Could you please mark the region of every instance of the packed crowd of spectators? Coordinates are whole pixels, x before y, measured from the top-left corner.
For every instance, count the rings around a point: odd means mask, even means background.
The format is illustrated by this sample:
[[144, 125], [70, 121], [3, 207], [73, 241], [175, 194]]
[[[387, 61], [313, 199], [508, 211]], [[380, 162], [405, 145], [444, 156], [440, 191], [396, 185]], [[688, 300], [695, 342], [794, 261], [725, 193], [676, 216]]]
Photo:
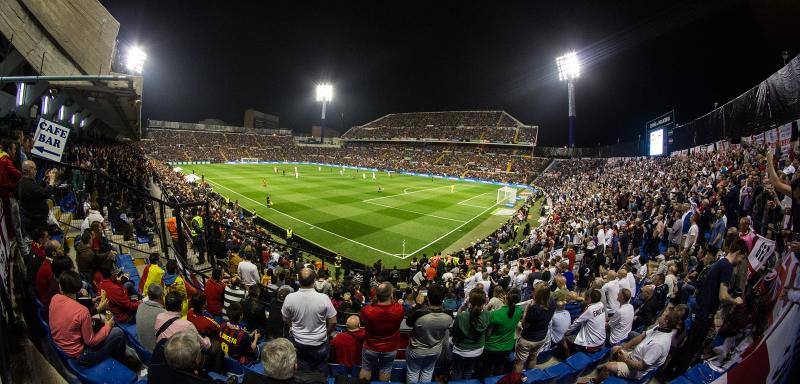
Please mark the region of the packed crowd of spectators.
[[342, 136], [348, 139], [371, 139], [375, 140], [400, 139], [463, 141], [482, 141], [508, 143], [528, 143], [535, 142], [536, 136], [536, 131], [533, 127], [525, 126], [503, 111], [450, 111], [446, 112], [422, 112], [389, 114], [362, 126], [353, 127]]
[[159, 129], [150, 131], [150, 140], [142, 140], [141, 145], [152, 158], [172, 162], [201, 161], [235, 161], [244, 158], [254, 158], [267, 161], [319, 162], [391, 170], [477, 178], [504, 182], [529, 183], [549, 163], [550, 159], [533, 157], [519, 149], [487, 146], [410, 143], [379, 144], [375, 143], [347, 143], [340, 147], [297, 146], [289, 136], [269, 136], [248, 134], [178, 131]]
[[[172, 202], [209, 201], [210, 218], [268, 237], [246, 217], [238, 204], [218, 198], [204, 181], [189, 183], [160, 161], [148, 160], [133, 146], [76, 145], [64, 159], [85, 169], [63, 167], [40, 160], [32, 161], [25, 140], [3, 140], [0, 155], [4, 178], [0, 190], [12, 202], [8, 221], [25, 246], [25, 264], [37, 301], [45, 310], [53, 344], [81, 365], [91, 366], [113, 357], [138, 373], [143, 358], [127, 347], [136, 342], [152, 354], [147, 368], [150, 382], [212, 382], [208, 375], [224, 374], [230, 359], [247, 367], [244, 382], [320, 382], [329, 373], [329, 363], [361, 367], [359, 377], [389, 381], [396, 358], [405, 360], [406, 382], [430, 382], [435, 374], [461, 380], [519, 373], [536, 367], [539, 354], [552, 353], [558, 361], [580, 352], [592, 354], [610, 346], [609, 359], [594, 372], [599, 381], [610, 375], [639, 379], [659, 371], [667, 379], [683, 374], [689, 365], [699, 360], [720, 373], [737, 362], [731, 355], [762, 335], [767, 320], [762, 289], [753, 289], [765, 270], [749, 271], [745, 259], [760, 237], [776, 241], [777, 250], [800, 251], [791, 234], [800, 227], [798, 162], [783, 161], [778, 168], [771, 154], [759, 147], [742, 147], [681, 157], [559, 161], [535, 182], [547, 195], [546, 219], [535, 229], [526, 222], [534, 201], [533, 197], [495, 233], [461, 251], [412, 259], [408, 277], [379, 263], [363, 271], [333, 269], [277, 246], [218, 225], [211, 233], [215, 263], [210, 277], [203, 282], [184, 274], [177, 261], [154, 252], [137, 287], [118, 267], [108, 237], [126, 225], [138, 234], [152, 231], [152, 210], [136, 192], [158, 185]], [[83, 221], [73, 260], [58, 237], [61, 228], [50, 215], [48, 197]], [[393, 146], [352, 147], [351, 151], [392, 152]], [[119, 326], [136, 324], [137, 336], [131, 340]], [[185, 219], [189, 224], [205, 212], [191, 211]], [[104, 174], [124, 180], [125, 188]], [[262, 364], [263, 376], [253, 370]]]

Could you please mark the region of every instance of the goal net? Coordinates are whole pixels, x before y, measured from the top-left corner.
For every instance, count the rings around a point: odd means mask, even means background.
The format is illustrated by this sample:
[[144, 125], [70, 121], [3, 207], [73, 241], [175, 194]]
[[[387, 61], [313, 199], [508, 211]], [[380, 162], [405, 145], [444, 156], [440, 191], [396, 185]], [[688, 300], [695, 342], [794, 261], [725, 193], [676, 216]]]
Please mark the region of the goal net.
[[258, 158], [256, 158], [244, 157], [240, 159], [241, 164], [242, 163], [257, 163], [261, 160]]
[[496, 203], [499, 205], [505, 205], [511, 207], [515, 206], [516, 197], [517, 193], [517, 189], [505, 186], [507, 187], [502, 187], [498, 189], [497, 194], [497, 198]]

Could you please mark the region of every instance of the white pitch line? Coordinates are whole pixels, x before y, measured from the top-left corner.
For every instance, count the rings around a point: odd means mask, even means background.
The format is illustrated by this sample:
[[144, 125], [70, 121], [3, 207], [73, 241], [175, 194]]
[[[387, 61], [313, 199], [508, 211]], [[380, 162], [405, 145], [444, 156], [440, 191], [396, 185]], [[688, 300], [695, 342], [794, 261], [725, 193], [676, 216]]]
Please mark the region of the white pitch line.
[[488, 211], [493, 208], [495, 208], [494, 204], [493, 206], [488, 207], [484, 210], [472, 218], [458, 226], [449, 232], [434, 240], [426, 245], [402, 258], [403, 259], [410, 257], [424, 249], [437, 242], [459, 229], [470, 222], [474, 220]]
[[[489, 208], [486, 206], [481, 206], [472, 204], [468, 204], [464, 203], [465, 204], [458, 204], [462, 206], [467, 206], [477, 208], [483, 209], [485, 208]], [[491, 205], [490, 207], [493, 206], [495, 205]]]
[[396, 207], [391, 206], [379, 203], [366, 201], [366, 203], [397, 210], [418, 214], [420, 215], [432, 217], [444, 220], [454, 221], [456, 222], [463, 223], [464, 221], [462, 220], [449, 218], [432, 214], [429, 214], [412, 210]]
[[244, 198], [262, 206], [271, 210], [278, 213], [302, 223], [311, 227], [315, 227], [320, 230], [340, 238], [362, 246], [387, 255], [398, 258], [405, 259], [401, 257], [395, 256], [395, 254], [390, 253], [362, 243], [327, 230], [311, 224], [302, 220], [280, 211], [273, 208], [269, 208], [264, 204], [246, 196], [221, 184], [212, 181], [207, 178], [204, 179], [208, 182], [217, 185], [234, 193]]
[[423, 189], [406, 193], [406, 192], [398, 194], [393, 195], [385, 196], [364, 200], [361, 202], [366, 202], [383, 199], [399, 196], [408, 195], [426, 191], [443, 188], [448, 188], [451, 186], [449, 185], [445, 185], [447, 186], [442, 186]]
[[[471, 200], [487, 194], [491, 192], [486, 192], [481, 194], [480, 194], [461, 201], [458, 203], [456, 204], [461, 205], [469, 205], [467, 204], [463, 204]], [[486, 208], [482, 206], [481, 206], [480, 208]], [[471, 205], [469, 206], [473, 206], [475, 205]]]

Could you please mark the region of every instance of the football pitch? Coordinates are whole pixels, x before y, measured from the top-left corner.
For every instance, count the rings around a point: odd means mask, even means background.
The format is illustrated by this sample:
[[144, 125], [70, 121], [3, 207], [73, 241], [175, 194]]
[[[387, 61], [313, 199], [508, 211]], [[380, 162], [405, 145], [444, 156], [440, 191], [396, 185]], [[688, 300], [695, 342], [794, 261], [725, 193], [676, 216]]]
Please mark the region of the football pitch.
[[[370, 265], [381, 258], [386, 266], [406, 267], [412, 258], [439, 251], [448, 252], [460, 249], [494, 231], [514, 212], [509, 207], [496, 205], [497, 185], [391, 173], [391, 177], [385, 172], [376, 172], [373, 180], [372, 172], [345, 168], [342, 175], [341, 168], [312, 165], [274, 164], [204, 164], [200, 165], [182, 165], [184, 174], [193, 172], [203, 176], [216, 192], [232, 201], [238, 201], [241, 206], [284, 228], [291, 227], [294, 233], [352, 260]], [[266, 208], [266, 195], [270, 196], [272, 207]], [[296, 166], [299, 178], [293, 174]], [[267, 182], [266, 187], [261, 184], [265, 178]]]

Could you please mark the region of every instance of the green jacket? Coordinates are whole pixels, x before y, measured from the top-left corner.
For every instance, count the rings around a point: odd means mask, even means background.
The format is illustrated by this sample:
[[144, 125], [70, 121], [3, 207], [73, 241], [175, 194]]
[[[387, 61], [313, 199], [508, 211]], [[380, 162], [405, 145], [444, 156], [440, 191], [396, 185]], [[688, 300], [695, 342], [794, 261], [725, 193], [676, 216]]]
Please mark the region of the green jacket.
[[489, 311], [482, 311], [476, 322], [473, 325], [470, 321], [470, 311], [464, 310], [456, 316], [453, 326], [452, 336], [454, 346], [461, 350], [466, 351], [478, 349], [484, 346], [486, 330], [489, 326], [490, 322], [490, 315]]

